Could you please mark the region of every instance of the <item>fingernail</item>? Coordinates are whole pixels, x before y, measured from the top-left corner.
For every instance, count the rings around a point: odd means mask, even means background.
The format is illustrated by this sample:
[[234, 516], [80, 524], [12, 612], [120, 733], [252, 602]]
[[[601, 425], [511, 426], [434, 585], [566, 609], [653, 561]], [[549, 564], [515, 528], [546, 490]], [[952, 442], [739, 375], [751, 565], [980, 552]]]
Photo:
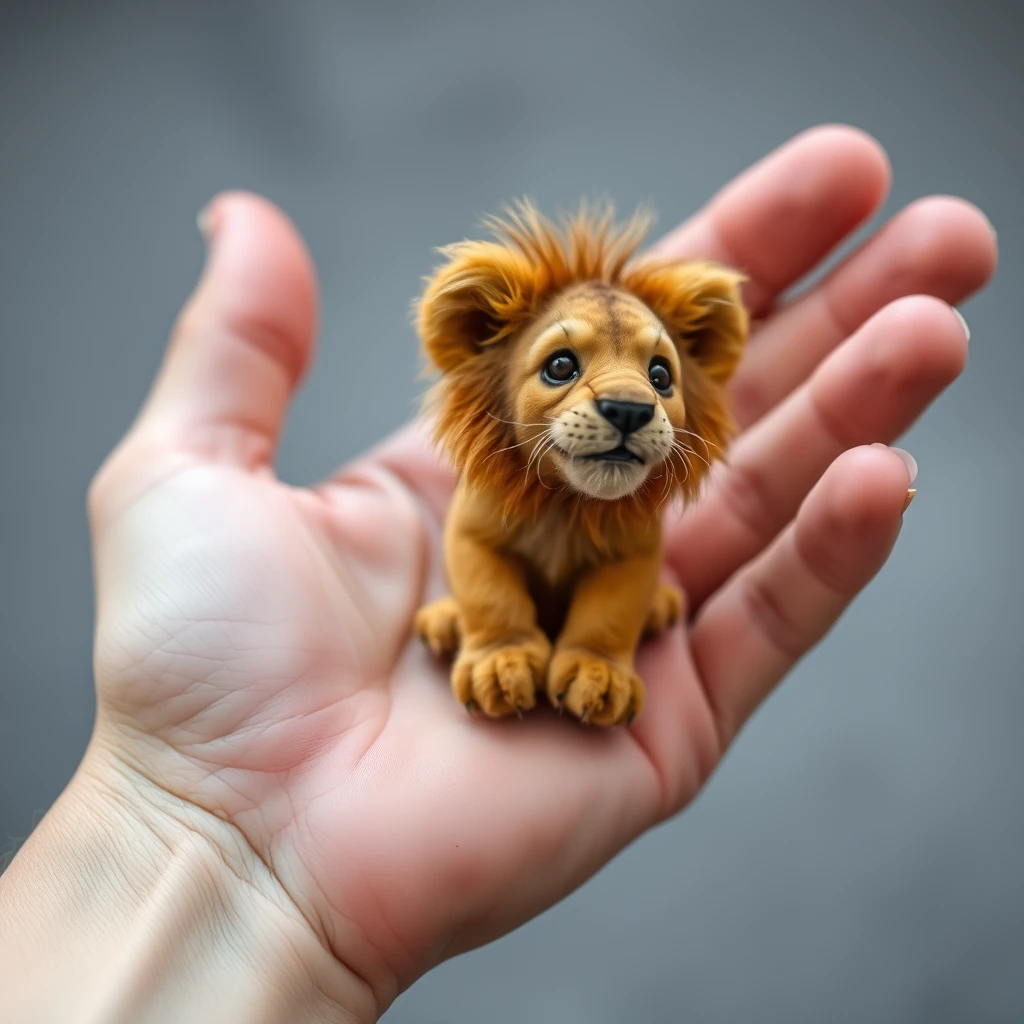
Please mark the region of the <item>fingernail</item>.
[[955, 307], [950, 307], [960, 322], [964, 332], [967, 342], [970, 342], [971, 334], [970, 329], [965, 319], [960, 311]]
[[907, 491], [904, 503], [901, 512], [901, 516], [907, 510], [914, 498], [917, 492], [917, 488], [909, 488]]
[[918, 473], [918, 466], [913, 456], [905, 450], [893, 446], [890, 450], [897, 454], [907, 467], [910, 477], [910, 481], [914, 482]]
[[903, 449], [896, 447], [886, 445], [880, 442], [876, 442], [871, 446], [875, 447], [886, 448], [896, 454], [904, 463], [909, 473], [911, 482], [915, 481], [918, 471], [918, 466], [916, 461], [910, 453]]

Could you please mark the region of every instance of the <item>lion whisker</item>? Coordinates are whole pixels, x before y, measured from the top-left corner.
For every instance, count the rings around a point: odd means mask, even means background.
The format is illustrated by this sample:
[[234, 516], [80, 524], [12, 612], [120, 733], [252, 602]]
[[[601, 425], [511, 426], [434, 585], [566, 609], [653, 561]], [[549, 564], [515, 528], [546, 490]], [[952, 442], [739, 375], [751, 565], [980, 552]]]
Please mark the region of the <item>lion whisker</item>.
[[541, 473], [541, 466], [545, 455], [551, 450], [556, 447], [556, 440], [550, 439], [548, 444], [541, 453], [536, 462], [536, 469], [538, 480], [542, 487], [549, 490], [554, 490], [550, 486], [544, 483]]
[[712, 468], [709, 460], [700, 455], [696, 450], [686, 445], [677, 439], [673, 442], [678, 445], [680, 450], [688, 453], [699, 459], [707, 466], [709, 470]]
[[673, 483], [677, 481], [677, 475], [670, 456], [668, 460], [662, 464], [666, 466], [665, 478], [665, 482], [662, 490], [662, 494], [658, 504], [655, 509], [655, 513], [659, 512], [671, 491]]
[[663, 493], [655, 509], [653, 514], [657, 515], [672, 493], [671, 483], [682, 487], [690, 472], [685, 460], [685, 456], [681, 451], [683, 467], [686, 474], [681, 482], [679, 479], [677, 466], [673, 457], [674, 451], [680, 451], [673, 446], [673, 452], [666, 461], [667, 466], [671, 471], [671, 477], [666, 473], [666, 484], [663, 490]]
[[[498, 449], [493, 452], [484, 460], [485, 462], [501, 453], [509, 451], [525, 445], [535, 441], [537, 438], [532, 437], [527, 439], [505, 447]], [[543, 434], [539, 436], [542, 440], [544, 435]]]
[[539, 470], [539, 465], [544, 455], [550, 448], [555, 446], [556, 442], [551, 436], [549, 430], [543, 433], [540, 437], [532, 450], [523, 474], [525, 475], [528, 480], [535, 459], [538, 466], [538, 479], [540, 479]]
[[710, 447], [713, 447], [721, 451], [721, 447], [714, 443], [709, 441], [699, 434], [693, 431], [683, 428], [673, 427], [673, 432], [686, 434], [695, 438], [703, 444], [709, 457], [710, 457]]
[[546, 423], [532, 423], [503, 419], [486, 410], [486, 415], [498, 422], [509, 425], [524, 427], [549, 427], [552, 419], [554, 418], [553, 415], [549, 415]]
[[690, 473], [693, 468], [690, 462], [689, 456], [693, 455], [700, 458], [699, 454], [692, 449], [684, 445], [676, 439], [673, 440], [673, 451], [679, 454], [681, 462], [685, 471], [685, 474], [680, 484], [685, 484], [689, 477]]

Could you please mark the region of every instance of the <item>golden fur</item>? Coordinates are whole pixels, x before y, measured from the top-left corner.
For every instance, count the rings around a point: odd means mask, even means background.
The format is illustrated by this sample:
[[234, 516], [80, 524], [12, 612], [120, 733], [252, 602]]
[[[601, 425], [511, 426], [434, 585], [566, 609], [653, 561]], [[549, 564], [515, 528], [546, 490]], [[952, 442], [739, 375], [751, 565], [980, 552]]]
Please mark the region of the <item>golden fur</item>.
[[417, 308], [417, 324], [427, 358], [441, 376], [430, 397], [438, 439], [461, 477], [446, 526], [445, 561], [452, 595], [421, 610], [416, 628], [437, 654], [455, 654], [452, 687], [466, 707], [495, 717], [534, 707], [537, 688], [545, 688], [551, 702], [596, 725], [629, 721], [641, 708], [644, 689], [632, 666], [641, 633], [662, 630], [681, 614], [681, 596], [658, 582], [661, 559], [659, 512], [675, 496], [693, 499], [711, 462], [721, 457], [733, 431], [725, 390], [743, 349], [749, 322], [740, 297], [741, 274], [712, 264], [636, 257], [649, 221], [641, 214], [618, 226], [609, 208], [585, 208], [557, 227], [523, 202], [502, 218], [489, 221], [494, 240], [460, 242], [442, 250], [448, 260], [429, 281]]

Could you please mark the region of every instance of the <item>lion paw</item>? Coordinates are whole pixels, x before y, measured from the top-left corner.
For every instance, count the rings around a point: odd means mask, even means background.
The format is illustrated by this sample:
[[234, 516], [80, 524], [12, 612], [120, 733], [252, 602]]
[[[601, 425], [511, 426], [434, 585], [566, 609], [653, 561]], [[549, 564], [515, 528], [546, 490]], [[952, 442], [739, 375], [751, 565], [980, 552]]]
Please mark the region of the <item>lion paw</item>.
[[452, 597], [445, 597], [426, 605], [417, 613], [415, 621], [415, 630], [417, 634], [437, 657], [451, 657], [457, 651], [460, 640], [459, 615], [458, 605]]
[[644, 636], [655, 636], [663, 632], [673, 625], [682, 618], [685, 607], [685, 596], [679, 588], [667, 583], [660, 583], [653, 599], [644, 627]]
[[555, 707], [568, 710], [588, 725], [611, 726], [630, 722], [642, 708], [645, 693], [643, 684], [631, 667], [581, 649], [556, 651], [549, 667], [547, 689], [549, 699]]
[[525, 640], [490, 645], [484, 648], [464, 647], [455, 662], [452, 672], [452, 687], [457, 699], [471, 711], [479, 711], [491, 718], [514, 714], [520, 715], [535, 706], [537, 689], [543, 682], [550, 655], [550, 643], [540, 631]]

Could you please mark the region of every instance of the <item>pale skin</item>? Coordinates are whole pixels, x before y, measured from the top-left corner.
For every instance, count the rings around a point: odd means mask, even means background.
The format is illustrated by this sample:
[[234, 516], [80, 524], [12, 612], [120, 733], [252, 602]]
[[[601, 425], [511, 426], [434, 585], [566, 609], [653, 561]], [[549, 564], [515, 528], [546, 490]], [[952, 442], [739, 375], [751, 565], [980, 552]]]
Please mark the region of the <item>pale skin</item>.
[[97, 723], [83, 766], [0, 879], [0, 1018], [22, 1021], [373, 1021], [406, 986], [442, 959], [496, 938], [566, 895], [639, 834], [685, 807], [751, 714], [882, 566], [896, 539], [912, 474], [888, 445], [959, 375], [967, 356], [967, 334], [952, 308], [988, 281], [997, 260], [994, 234], [982, 214], [960, 199], [934, 198], [913, 203], [806, 295], [785, 303], [778, 297], [878, 208], [887, 187], [888, 166], [876, 143], [849, 129], [822, 128], [800, 136], [738, 179], [662, 243], [675, 253], [718, 259], [751, 275], [746, 297], [759, 321], [733, 389], [743, 433], [702, 505], [664, 522], [667, 571], [687, 592], [693, 618], [640, 650], [637, 667], [648, 686], [645, 710], [629, 730], [595, 731], [549, 713], [495, 722], [469, 716], [451, 695], [446, 672], [413, 637], [412, 618], [425, 593], [445, 591], [436, 539], [455, 484], [417, 428], [407, 429], [317, 488], [299, 489], [277, 482], [271, 465], [289, 399], [311, 359], [316, 293], [309, 258], [289, 222], [262, 200], [236, 193], [215, 199], [206, 219], [211, 254], [201, 282], [178, 324], [159, 377], [137, 421], [96, 477], [88, 498], [97, 580]]

